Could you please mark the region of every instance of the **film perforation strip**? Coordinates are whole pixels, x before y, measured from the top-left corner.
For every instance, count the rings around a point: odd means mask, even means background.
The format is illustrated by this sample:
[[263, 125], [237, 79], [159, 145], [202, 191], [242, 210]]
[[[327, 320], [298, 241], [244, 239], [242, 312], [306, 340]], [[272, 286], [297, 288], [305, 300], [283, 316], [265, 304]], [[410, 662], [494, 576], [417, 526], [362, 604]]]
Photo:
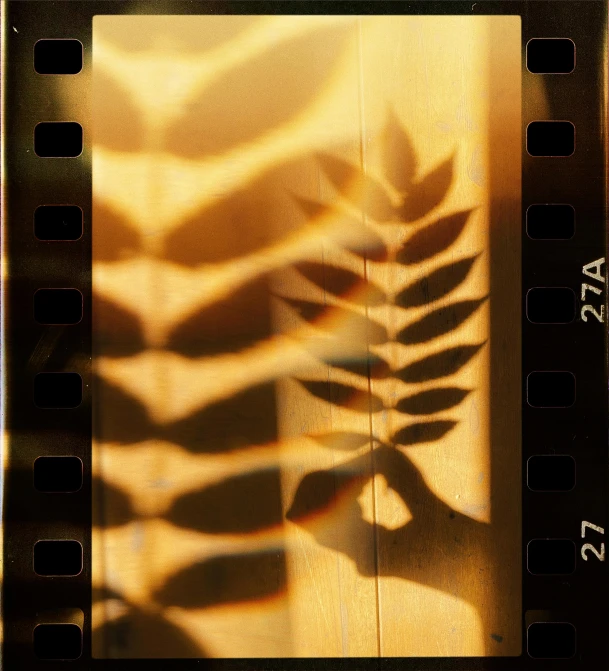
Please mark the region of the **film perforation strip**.
[[[86, 247], [88, 235], [83, 226], [83, 215], [90, 209], [85, 192], [78, 195], [86, 168], [79, 159], [83, 147], [82, 124], [76, 121], [65, 122], [63, 113], [56, 105], [48, 103], [34, 106], [35, 123], [25, 119], [23, 138], [29, 136], [26, 149], [31, 167], [25, 168], [28, 181], [35, 180], [22, 228], [30, 240], [29, 247], [38, 261], [37, 273], [24, 273], [17, 282], [19, 287], [12, 297], [23, 305], [24, 316], [34, 324], [37, 340], [31, 350], [21, 395], [29, 396], [30, 412], [45, 428], [43, 440], [35, 441], [34, 450], [16, 467], [18, 487], [28, 494], [29, 503], [22, 516], [26, 525], [22, 540], [27, 559], [20, 569], [34, 609], [21, 607], [19, 622], [25, 666], [47, 659], [77, 660], [81, 655], [87, 596], [87, 577], [83, 570], [83, 549], [88, 547], [86, 530], [90, 516], [87, 512], [88, 473], [86, 408], [80, 408], [87, 379], [86, 363], [88, 314], [85, 282], [84, 293], [79, 290], [89, 271]], [[78, 74], [82, 64], [82, 44], [59, 39], [30, 41], [30, 58], [23, 65], [22, 77], [40, 87], [42, 74], [47, 78], [42, 85], [43, 100], [52, 101], [59, 74]], [[44, 179], [44, 174], [52, 175], [55, 170], [63, 175], [62, 186]], [[57, 50], [67, 45], [69, 51], [59, 58], [72, 68], [57, 67]], [[65, 26], [55, 26], [49, 32], [65, 33]], [[66, 205], [76, 196], [79, 205]], [[32, 514], [36, 506], [44, 513]], [[69, 116], [78, 118], [83, 112]]]
[[[603, 194], [597, 171], [605, 162], [598, 123], [581, 105], [570, 117], [571, 91], [585, 88], [599, 74], [602, 33], [594, 22], [605, 16], [603, 3], [592, 3], [572, 33], [566, 27], [573, 14], [564, 8], [547, 26], [548, 6], [513, 3], [509, 13], [521, 14], [523, 23], [522, 360], [522, 487], [523, 645], [520, 657], [387, 657], [387, 668], [466, 669], [545, 668], [543, 660], [560, 659], [565, 668], [581, 669], [608, 658], [601, 635], [608, 618], [602, 601], [590, 607], [590, 594], [606, 594], [604, 531], [606, 527], [606, 449], [605, 292], [606, 278]], [[38, 194], [19, 206], [34, 224], [24, 236], [10, 242], [10, 255], [27, 270], [15, 275], [25, 287], [11, 288], [11, 304], [29, 304], [28, 315], [9, 336], [13, 348], [20, 332], [27, 332], [8, 377], [15, 400], [9, 420], [11, 432], [23, 431], [27, 455], [6, 477], [7, 495], [15, 497], [18, 483], [32, 496], [20, 519], [26, 530], [20, 545], [10, 541], [4, 547], [6, 586], [3, 591], [5, 619], [4, 660], [38, 669], [57, 659], [68, 668], [119, 669], [140, 668], [141, 659], [91, 659], [91, 597], [119, 601], [124, 597], [106, 586], [91, 588], [91, 453], [91, 142], [88, 136], [91, 18], [96, 12], [109, 13], [102, 3], [73, 3], [84, 14], [66, 35], [73, 8], [62, 8], [49, 35], [42, 35], [37, 21], [40, 7], [28, 18], [11, 2], [8, 22], [27, 26], [28, 49], [14, 43], [8, 53], [15, 63], [29, 48], [33, 98], [39, 105], [28, 120], [30, 156], [18, 170], [37, 179]], [[46, 119], [40, 110], [39, 77], [50, 81], [55, 76], [81, 76], [80, 92], [86, 112], [53, 111]], [[342, 659], [269, 659], [205, 660], [217, 668], [280, 668], [287, 663], [296, 668], [343, 668]], [[432, 390], [402, 399], [396, 407], [413, 415], [425, 415], [419, 404], [438, 403], [440, 410], [457, 406], [463, 399], [431, 397]], [[431, 275], [403, 289], [404, 304], [427, 292], [449, 280]], [[326, 282], [354, 282], [348, 271], [319, 281], [318, 267], [304, 261], [298, 271], [326, 290]], [[78, 168], [60, 169], [56, 185], [44, 179], [45, 167], [27, 169], [33, 159], [47, 165], [55, 160], [77, 162]], [[535, 78], [545, 80], [548, 116], [531, 115]], [[37, 601], [33, 610], [18, 604], [25, 584], [34, 585]], [[379, 354], [367, 358], [368, 378], [373, 378], [387, 363]], [[310, 380], [298, 380], [312, 396], [325, 397], [326, 391]], [[585, 104], [600, 106], [601, 92], [589, 87]], [[490, 13], [508, 13], [502, 3], [479, 3]], [[175, 668], [196, 668], [196, 659], [172, 659]], [[5, 518], [16, 530], [15, 504], [6, 507]], [[15, 68], [8, 85], [17, 90], [24, 84], [15, 78], [22, 68]], [[334, 364], [352, 375], [360, 372], [338, 358]], [[162, 668], [168, 660], [148, 659], [147, 668]], [[17, 153], [29, 144], [25, 142], [8, 152], [18, 166]], [[362, 668], [373, 668], [374, 660], [361, 656]], [[478, 257], [466, 258], [465, 278]], [[141, 620], [157, 623], [156, 616], [142, 612]], [[27, 260], [33, 243], [43, 250]], [[35, 439], [27, 437], [35, 423], [40, 428]], [[446, 423], [438, 429], [440, 437], [453, 428]], [[333, 381], [334, 394], [348, 389]], [[502, 643], [502, 634], [492, 632], [492, 641]], [[11, 454], [22, 442], [12, 437]], [[177, 13], [194, 11], [177, 3]], [[27, 370], [27, 381], [19, 381], [20, 370]], [[392, 13], [388, 2], [379, 13]], [[595, 358], [604, 366], [590, 367]], [[290, 513], [300, 505], [295, 498]]]
[[[528, 374], [526, 382], [526, 403], [538, 413], [569, 413], [586, 401], [582, 396], [586, 392], [576, 357], [567, 349], [564, 329], [574, 328], [586, 322], [585, 289], [580, 292], [579, 283], [592, 267], [598, 284], [590, 291], [600, 298], [605, 287], [605, 274], [599, 270], [605, 263], [604, 253], [582, 266], [580, 279], [574, 272], [572, 287], [560, 287], [558, 264], [544, 263], [537, 273], [527, 272], [539, 286], [533, 289], [525, 278], [527, 329], [531, 335], [536, 328], [544, 332], [546, 341], [559, 338], [562, 344], [546, 356], [544, 364]], [[550, 454], [529, 456], [527, 466], [527, 485], [533, 496], [546, 498], [548, 519], [546, 523], [531, 525], [527, 547], [527, 567], [530, 580], [555, 581], [554, 590], [572, 589], [572, 579], [583, 560], [588, 561], [581, 544], [577, 527], [561, 498], [587, 485], [579, 470], [583, 461], [572, 436], [571, 444], [563, 441], [563, 449], [552, 449]], [[558, 192], [551, 184], [553, 177], [566, 187], [566, 182], [559, 169], [552, 169], [548, 162], [574, 161], [586, 151], [585, 141], [591, 137], [585, 119], [565, 116], [568, 107], [557, 86], [550, 114], [542, 121], [526, 118], [526, 148], [530, 158], [524, 169], [534, 171], [535, 161], [549, 169], [543, 187], [547, 193]], [[587, 235], [574, 223], [583, 200], [573, 189], [563, 188], [553, 204], [549, 198], [544, 204], [527, 203], [527, 190], [525, 186], [523, 206], [527, 236], [523, 243], [535, 259], [539, 245], [583, 246], [582, 236]], [[580, 630], [588, 633], [577, 620], [575, 605], [571, 613], [560, 607], [548, 584], [540, 587], [549, 610], [527, 613], [527, 652], [533, 658], [570, 659], [581, 653], [582, 640]], [[527, 44], [527, 70], [537, 76], [548, 78], [573, 77], [585, 63], [586, 55], [578, 40], [571, 40], [565, 35], [553, 38], [531, 39]], [[544, 215], [550, 219], [556, 213], [558, 224], [555, 230], [544, 229]], [[524, 361], [531, 342], [524, 330]], [[600, 539], [602, 553], [604, 527], [594, 524]], [[559, 505], [560, 514], [551, 519], [552, 503]], [[567, 524], [571, 531], [571, 538], [560, 538]], [[531, 538], [544, 528], [543, 538]], [[558, 279], [550, 289], [549, 277]], [[582, 529], [592, 523], [583, 520]], [[534, 199], [534, 188], [527, 189]], [[597, 320], [602, 323], [603, 319], [597, 311]], [[556, 68], [550, 67], [553, 56]]]

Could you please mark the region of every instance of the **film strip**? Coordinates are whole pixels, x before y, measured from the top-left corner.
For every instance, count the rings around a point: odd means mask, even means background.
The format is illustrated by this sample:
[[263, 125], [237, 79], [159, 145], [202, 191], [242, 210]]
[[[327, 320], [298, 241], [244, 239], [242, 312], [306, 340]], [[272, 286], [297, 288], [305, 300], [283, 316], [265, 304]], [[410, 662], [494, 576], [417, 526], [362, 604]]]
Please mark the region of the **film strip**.
[[3, 514], [2, 661], [6, 668], [145, 669], [237, 668], [564, 669], [603, 668], [607, 663], [608, 588], [604, 538], [607, 521], [606, 225], [607, 221], [607, 2], [106, 2], [9, 2], [3, 3]]

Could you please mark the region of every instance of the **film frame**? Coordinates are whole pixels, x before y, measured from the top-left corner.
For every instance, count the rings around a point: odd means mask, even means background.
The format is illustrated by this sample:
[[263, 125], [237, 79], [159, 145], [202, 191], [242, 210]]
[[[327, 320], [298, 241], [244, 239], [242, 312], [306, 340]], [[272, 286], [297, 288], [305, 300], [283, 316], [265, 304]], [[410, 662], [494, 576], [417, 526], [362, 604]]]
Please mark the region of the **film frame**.
[[[606, 327], [590, 314], [583, 320], [581, 310], [589, 302], [583, 286], [605, 284], [606, 268], [606, 2], [234, 3], [222, 4], [222, 13], [243, 14], [518, 14], [522, 21], [522, 654], [519, 658], [386, 658], [381, 661], [387, 669], [586, 669], [607, 664], [607, 577], [604, 563], [579, 561], [567, 583], [562, 576], [533, 576], [527, 569], [526, 545], [535, 538], [572, 539], [580, 559], [591, 530], [607, 528], [607, 440]], [[83, 154], [49, 176], [44, 159], [34, 156], [32, 138], [37, 121], [63, 121], [48, 84], [35, 72], [31, 61], [34, 44], [41, 39], [74, 38], [84, 45], [83, 71], [78, 75], [84, 106], [72, 118], [86, 127], [89, 113], [88, 73], [91, 67], [91, 22], [94, 15], [117, 13], [113, 2], [4, 3], [3, 259], [8, 260], [8, 280], [4, 277], [4, 379], [6, 445], [3, 507], [3, 660], [7, 668], [379, 668], [379, 659], [95, 659], [91, 657], [91, 148], [84, 139]], [[576, 151], [569, 159], [530, 156], [523, 144], [530, 117], [527, 94], [535, 78], [543, 76], [553, 120], [569, 120], [576, 128]], [[64, 329], [60, 349], [52, 342], [41, 342], [41, 326], [20, 306], [30, 305], [34, 292], [54, 286], [76, 287], [83, 296], [83, 320]], [[75, 661], [40, 660], [33, 654], [32, 635], [41, 613], [81, 609], [82, 653]], [[71, 411], [37, 410], [32, 401], [33, 376], [42, 371], [42, 357], [54, 351], [54, 370], [60, 370], [76, 355], [79, 363], [71, 369], [83, 378], [83, 403]], [[55, 243], [52, 254], [33, 235], [31, 223], [36, 206], [51, 203], [77, 204], [83, 212], [83, 235], [73, 242]], [[74, 539], [83, 546], [83, 569], [77, 576], [60, 580], [36, 576], [32, 570], [32, 548], [37, 541], [58, 536]], [[32, 487], [34, 459], [59, 453], [81, 458], [83, 468], [82, 488], [68, 496], [39, 493]], [[534, 325], [526, 316], [526, 293], [536, 287], [570, 287], [576, 293], [579, 318], [570, 325]], [[529, 457], [554, 453], [572, 456], [576, 462], [577, 486], [572, 491], [552, 495], [532, 491], [525, 482]], [[531, 73], [526, 69], [526, 46], [531, 38], [568, 37], [576, 44], [577, 66], [568, 76]], [[530, 373], [567, 370], [575, 376], [576, 403], [554, 412], [550, 421], [544, 410], [526, 403]], [[538, 659], [527, 653], [527, 628], [539, 622], [571, 623], [577, 631], [577, 655], [565, 660]], [[527, 234], [527, 213], [533, 204], [571, 204], [576, 213], [575, 235], [568, 240], [535, 240]], [[208, 14], [217, 11], [217, 4], [177, 2], [170, 4], [171, 14]], [[151, 3], [136, 3], [140, 13], [169, 13]], [[587, 289], [602, 316], [607, 297]]]

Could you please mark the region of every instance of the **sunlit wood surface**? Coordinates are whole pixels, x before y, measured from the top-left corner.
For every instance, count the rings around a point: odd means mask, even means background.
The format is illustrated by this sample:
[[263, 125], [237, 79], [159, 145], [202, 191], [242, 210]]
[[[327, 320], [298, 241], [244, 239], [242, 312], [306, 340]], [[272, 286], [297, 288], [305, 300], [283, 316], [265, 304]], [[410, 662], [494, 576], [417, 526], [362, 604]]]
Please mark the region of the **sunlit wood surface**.
[[281, 657], [518, 655], [521, 640], [519, 248], [520, 224], [520, 25], [518, 17], [378, 17], [96, 16], [93, 42], [94, 349], [94, 653], [96, 657]]

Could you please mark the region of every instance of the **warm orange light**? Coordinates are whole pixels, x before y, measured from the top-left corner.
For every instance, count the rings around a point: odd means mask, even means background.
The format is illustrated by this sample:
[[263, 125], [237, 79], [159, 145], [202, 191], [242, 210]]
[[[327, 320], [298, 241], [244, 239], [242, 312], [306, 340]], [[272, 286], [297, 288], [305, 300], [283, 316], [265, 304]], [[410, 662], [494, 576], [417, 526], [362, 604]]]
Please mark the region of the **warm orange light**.
[[[518, 218], [520, 110], [520, 29], [518, 17], [300, 16], [103, 16], [95, 16], [93, 36], [93, 251], [95, 399], [93, 581], [103, 592], [93, 611], [95, 657], [491, 656], [520, 654], [520, 605], [517, 597], [501, 598], [520, 582], [519, 495], [515, 487], [509, 512], [493, 503], [491, 421], [491, 369], [499, 360], [491, 336], [493, 262], [489, 241], [497, 197]], [[493, 156], [491, 139], [500, 113], [507, 143]], [[510, 389], [518, 386], [519, 365], [503, 360]], [[514, 542], [497, 556], [498, 523]], [[518, 482], [518, 443], [505, 482]], [[507, 266], [505, 281], [518, 281], [518, 258]], [[500, 187], [492, 182], [499, 166], [504, 172]], [[503, 87], [494, 86], [498, 70], [504, 74]]]

